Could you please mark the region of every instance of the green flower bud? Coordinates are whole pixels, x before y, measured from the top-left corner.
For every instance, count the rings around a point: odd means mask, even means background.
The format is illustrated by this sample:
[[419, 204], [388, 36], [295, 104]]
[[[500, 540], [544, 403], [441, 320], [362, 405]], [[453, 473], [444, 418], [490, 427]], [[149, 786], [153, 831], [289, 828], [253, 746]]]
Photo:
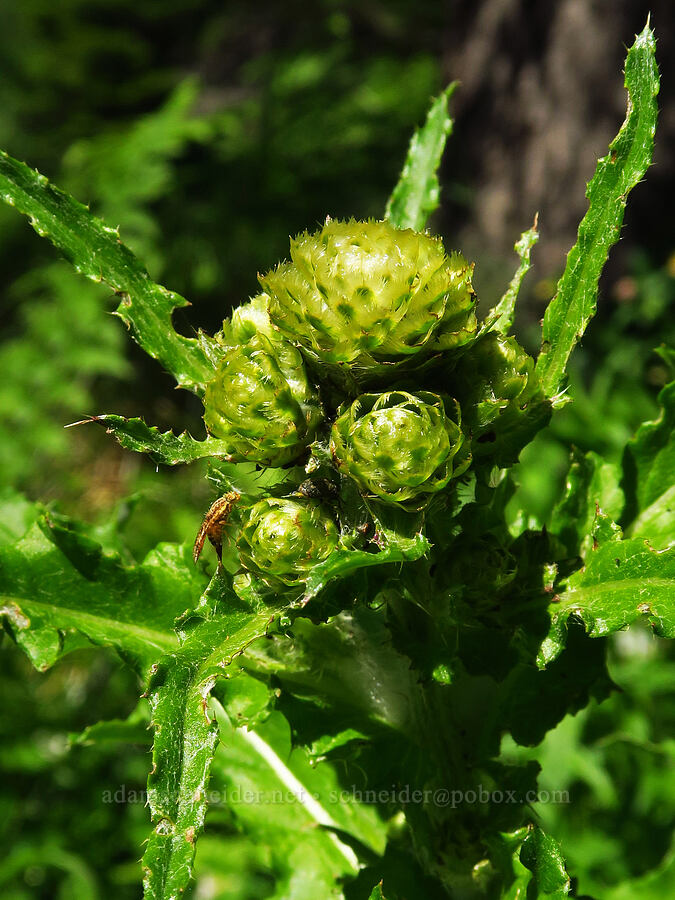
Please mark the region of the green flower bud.
[[204, 421], [210, 434], [229, 442], [231, 457], [236, 461], [250, 461], [271, 466], [280, 466], [288, 463], [300, 456], [313, 439], [323, 417], [318, 395], [309, 382], [302, 357], [296, 348], [276, 334], [269, 323], [265, 309], [265, 298], [257, 298], [233, 313], [231, 322], [225, 322], [220, 342], [224, 345], [224, 354], [213, 380], [207, 385], [204, 397]]
[[327, 557], [337, 547], [339, 535], [336, 524], [317, 503], [296, 501], [289, 499], [267, 498], [258, 502], [249, 510], [248, 517], [240, 532], [237, 543], [241, 562], [248, 569], [270, 580], [276, 580], [290, 586], [303, 581], [313, 566]]
[[361, 395], [336, 419], [331, 432], [331, 451], [338, 466], [355, 480], [362, 491], [394, 503], [424, 500], [447, 485], [450, 479], [462, 473], [469, 465], [470, 457], [463, 449], [463, 436], [459, 423], [459, 406], [451, 400], [453, 420], [447, 413], [443, 401], [438, 395], [427, 392], [410, 393], [395, 391], [390, 393]]
[[451, 372], [453, 394], [458, 397], [462, 408], [464, 429], [471, 434], [473, 455], [477, 457], [489, 456], [498, 465], [508, 465], [515, 461], [521, 449], [545, 423], [550, 415], [550, 408], [536, 378], [534, 361], [513, 337], [507, 337], [495, 332], [490, 332], [479, 340], [458, 359]]
[[476, 331], [475, 298], [471, 282], [472, 268], [457, 252], [447, 256], [440, 239], [410, 230], [396, 229], [387, 222], [329, 221], [314, 235], [306, 232], [291, 240], [291, 262], [282, 264], [259, 280], [269, 296], [269, 314], [274, 325], [310, 357], [323, 363], [349, 365], [356, 373], [381, 369], [383, 364], [399, 363], [424, 348], [434, 350], [453, 348], [469, 341]]

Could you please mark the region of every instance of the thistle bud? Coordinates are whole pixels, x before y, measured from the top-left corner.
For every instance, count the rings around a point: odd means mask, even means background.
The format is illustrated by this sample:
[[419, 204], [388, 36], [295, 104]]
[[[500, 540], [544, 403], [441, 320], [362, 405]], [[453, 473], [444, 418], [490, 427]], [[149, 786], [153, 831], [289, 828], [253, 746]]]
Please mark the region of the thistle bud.
[[267, 317], [265, 298], [258, 298], [235, 311], [230, 322], [225, 322], [220, 341], [224, 346], [224, 355], [214, 378], [207, 386], [204, 397], [204, 420], [209, 433], [229, 443], [231, 459], [275, 466], [287, 464], [301, 455], [312, 441], [323, 417], [318, 394], [309, 382], [302, 357], [297, 349], [278, 335], [272, 328]]
[[313, 566], [327, 557], [337, 547], [339, 534], [336, 524], [324, 511], [319, 504], [288, 499], [266, 498], [255, 504], [250, 510], [238, 537], [238, 548], [241, 561], [244, 567], [268, 579], [279, 581], [286, 585], [291, 586], [303, 581]]
[[459, 406], [453, 401], [449, 402], [450, 415], [439, 395], [427, 392], [411, 393], [396, 391], [382, 394], [363, 394], [345, 409], [333, 425], [331, 433], [331, 450], [337, 466], [356, 481], [362, 491], [393, 503], [426, 501], [432, 494], [440, 490], [469, 466], [470, 455], [463, 451], [464, 438], [460, 427]]
[[457, 361], [450, 373], [453, 393], [460, 401], [465, 429], [471, 436], [473, 456], [478, 457], [491, 457], [490, 461], [500, 465], [507, 465], [515, 462], [521, 449], [550, 416], [550, 407], [536, 379], [534, 361], [514, 338], [491, 332], [474, 343]]
[[357, 378], [405, 360], [424, 349], [432, 350], [447, 349], [466, 343], [476, 333], [475, 296], [471, 283], [472, 267], [456, 252], [447, 257], [441, 240], [409, 229], [397, 229], [386, 222], [328, 222], [315, 234], [304, 233], [291, 240], [291, 262], [282, 264], [259, 280], [269, 297], [269, 314], [274, 325], [308, 357], [328, 365], [348, 365]]

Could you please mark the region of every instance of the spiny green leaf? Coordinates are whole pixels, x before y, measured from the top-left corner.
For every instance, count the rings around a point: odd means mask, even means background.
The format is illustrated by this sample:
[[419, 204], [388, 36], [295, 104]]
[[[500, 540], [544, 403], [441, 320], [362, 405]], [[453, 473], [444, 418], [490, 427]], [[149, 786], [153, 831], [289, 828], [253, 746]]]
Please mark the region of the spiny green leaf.
[[536, 365], [547, 397], [555, 398], [559, 391], [569, 357], [595, 311], [599, 278], [611, 247], [618, 240], [628, 193], [643, 177], [651, 161], [657, 117], [656, 97], [659, 89], [659, 76], [655, 56], [655, 37], [648, 24], [628, 52], [625, 67], [625, 84], [628, 94], [628, 106], [626, 118], [619, 132], [610, 145], [608, 155], [600, 160], [587, 190], [589, 208], [580, 225], [577, 242], [569, 253], [565, 270], [558, 284], [556, 294], [546, 310], [544, 320], [542, 350]]
[[203, 440], [197, 440], [186, 432], [176, 436], [173, 432], [160, 432], [156, 426], [149, 426], [141, 418], [127, 418], [113, 414], [97, 415], [73, 424], [78, 425], [92, 422], [104, 426], [109, 434], [113, 434], [123, 448], [137, 452], [147, 453], [154, 462], [171, 466], [179, 464], [189, 463], [202, 458], [215, 456], [229, 458], [227, 442], [208, 436]]
[[144, 267], [121, 241], [118, 232], [90, 213], [86, 207], [48, 182], [46, 177], [0, 150], [0, 198], [28, 216], [37, 233], [48, 238], [69, 260], [78, 272], [96, 282], [104, 282], [122, 298], [116, 314], [132, 329], [135, 338], [147, 353], [157, 359], [176, 379], [179, 386], [200, 391], [212, 376], [213, 366], [201, 342], [183, 337], [175, 331], [172, 322], [172, 309], [188, 305], [185, 299], [152, 281]]
[[153, 767], [148, 780], [148, 798], [154, 826], [143, 858], [145, 897], [149, 900], [167, 900], [178, 897], [184, 890], [191, 876], [196, 839], [203, 826], [207, 803], [206, 791], [211, 763], [218, 738], [218, 724], [210, 718], [207, 708], [209, 696], [217, 678], [226, 676], [230, 664], [254, 640], [263, 635], [277, 610], [263, 606], [253, 607], [243, 604], [233, 592], [222, 570], [214, 578], [198, 610], [183, 626], [183, 640], [179, 649], [165, 657], [155, 667], [149, 690], [155, 736], [153, 748]]
[[627, 532], [631, 537], [647, 537], [658, 547], [670, 546], [675, 540], [675, 381], [663, 387], [659, 395], [662, 411], [658, 421], [644, 423], [639, 429], [634, 439], [627, 445], [624, 457], [624, 487], [627, 497], [624, 521], [630, 523]]
[[15, 639], [39, 669], [47, 669], [64, 651], [64, 640], [70, 634], [81, 634], [93, 643], [114, 648], [144, 676], [153, 662], [177, 644], [173, 626], [176, 617], [195, 605], [203, 586], [203, 578], [193, 565], [189, 551], [184, 547], [168, 544], [159, 545], [140, 566], [124, 567], [116, 556], [105, 556], [100, 545], [47, 515], [42, 518], [15, 544], [0, 547], [0, 613], [8, 624]]
[[438, 206], [440, 190], [437, 173], [446, 141], [452, 130], [453, 121], [448, 112], [448, 103], [458, 83], [453, 81], [432, 103], [424, 125], [414, 133], [399, 180], [387, 203], [385, 216], [396, 228], [410, 228], [419, 231], [424, 229], [428, 219]]
[[410, 538], [398, 541], [387, 540], [383, 548], [377, 552], [338, 549], [331, 553], [324, 561], [317, 564], [310, 572], [302, 602], [307, 603], [321, 592], [332, 578], [343, 578], [360, 569], [391, 563], [413, 561], [419, 559], [429, 552], [431, 545], [424, 535], [419, 533]]
[[645, 540], [635, 539], [605, 542], [591, 553], [585, 566], [568, 578], [563, 591], [558, 594], [550, 606], [551, 620], [550, 630], [540, 649], [539, 664], [545, 665], [557, 657], [565, 644], [567, 619], [572, 615], [580, 619], [592, 637], [608, 635], [629, 625], [644, 616], [658, 634], [668, 637], [675, 637], [675, 548], [659, 551], [653, 550]]
[[506, 291], [495, 308], [487, 315], [486, 320], [490, 323], [489, 330], [496, 330], [507, 335], [513, 326], [517, 299], [523, 279], [531, 267], [530, 258], [532, 249], [539, 239], [537, 227], [537, 216], [535, 220], [532, 228], [524, 232], [514, 246], [515, 251], [520, 259], [520, 263]]
[[386, 900], [385, 895], [384, 897], [382, 886], [382, 882], [374, 887], [370, 895], [369, 900]]
[[569, 894], [570, 886], [570, 881], [558, 843], [549, 835], [542, 831], [538, 826], [534, 826], [524, 841], [520, 851], [520, 861], [534, 874], [538, 890], [537, 897], [563, 898]]

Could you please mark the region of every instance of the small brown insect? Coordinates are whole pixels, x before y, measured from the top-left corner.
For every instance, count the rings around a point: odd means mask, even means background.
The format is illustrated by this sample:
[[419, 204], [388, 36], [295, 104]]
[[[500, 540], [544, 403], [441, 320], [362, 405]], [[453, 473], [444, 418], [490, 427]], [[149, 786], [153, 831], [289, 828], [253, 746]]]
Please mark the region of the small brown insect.
[[194, 544], [193, 558], [196, 565], [207, 537], [216, 551], [219, 561], [222, 562], [222, 554], [223, 532], [227, 524], [233, 507], [241, 497], [237, 491], [231, 491], [215, 500], [207, 512], [205, 516]]

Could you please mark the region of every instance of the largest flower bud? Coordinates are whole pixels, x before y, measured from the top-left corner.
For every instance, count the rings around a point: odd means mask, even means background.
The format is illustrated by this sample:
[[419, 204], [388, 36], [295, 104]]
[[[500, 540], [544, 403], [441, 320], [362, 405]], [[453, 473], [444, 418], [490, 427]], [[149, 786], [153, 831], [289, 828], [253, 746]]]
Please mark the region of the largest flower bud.
[[383, 394], [363, 394], [336, 419], [331, 431], [331, 450], [337, 465], [355, 480], [363, 492], [393, 503], [424, 503], [430, 495], [444, 488], [452, 478], [462, 473], [468, 466], [471, 457], [463, 449], [463, 436], [459, 423], [459, 407], [452, 401], [452, 416], [447, 414], [444, 402], [438, 395], [428, 392], [411, 393], [396, 391]]
[[358, 376], [404, 360], [424, 349], [448, 349], [468, 342], [476, 331], [475, 298], [471, 282], [472, 268], [457, 252], [447, 256], [441, 240], [409, 229], [400, 230], [385, 222], [327, 221], [321, 230], [312, 234], [306, 232], [291, 240], [291, 263], [284, 263], [260, 279], [268, 298], [270, 319], [288, 339], [300, 346], [304, 353], [323, 363], [348, 365]]
[[301, 354], [293, 345], [279, 336], [270, 325], [266, 311], [266, 298], [259, 297], [234, 312], [230, 322], [225, 322], [221, 339], [224, 354], [213, 380], [207, 385], [204, 398], [204, 421], [210, 434], [227, 442], [232, 459], [274, 466], [285, 465], [301, 455], [312, 440], [323, 417], [318, 395], [309, 382]]

